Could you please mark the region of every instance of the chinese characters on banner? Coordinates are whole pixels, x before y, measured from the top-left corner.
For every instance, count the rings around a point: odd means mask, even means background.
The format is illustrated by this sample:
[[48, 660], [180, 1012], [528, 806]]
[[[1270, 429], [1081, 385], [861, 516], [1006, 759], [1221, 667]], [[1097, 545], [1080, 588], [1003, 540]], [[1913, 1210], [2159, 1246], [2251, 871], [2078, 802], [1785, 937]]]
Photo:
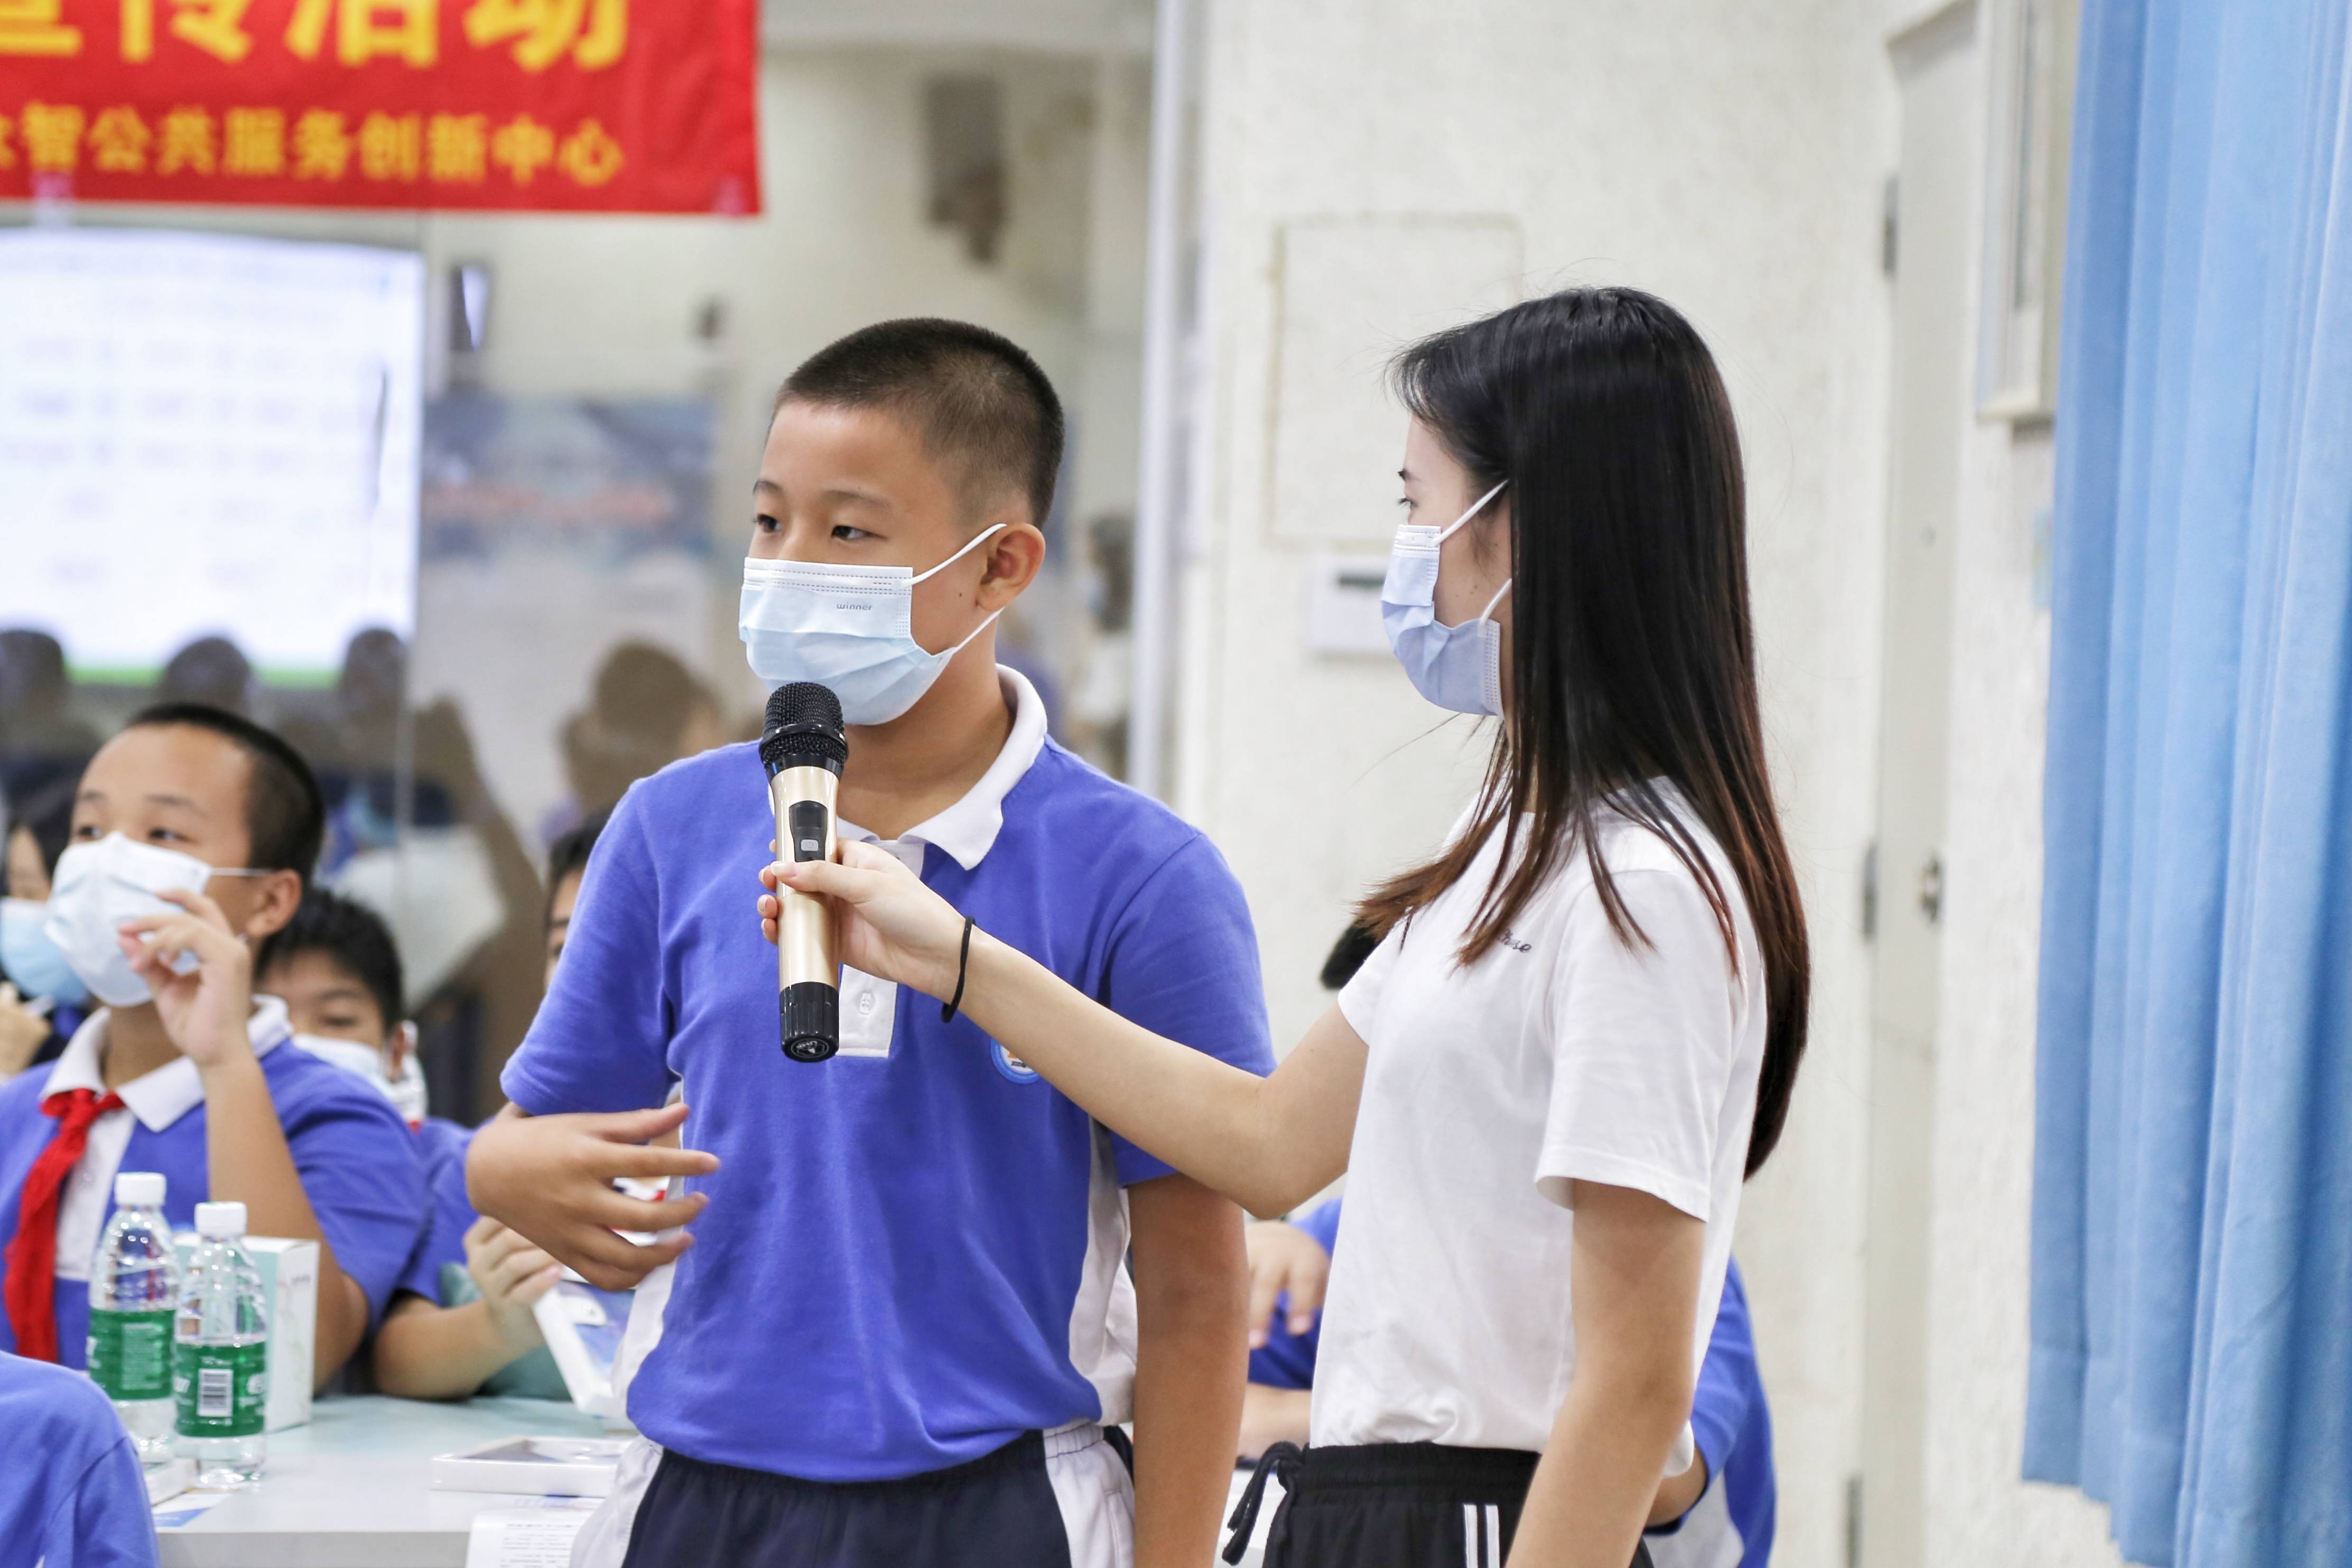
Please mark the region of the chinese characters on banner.
[[0, 0], [0, 197], [467, 209], [751, 213], [759, 209], [755, 118], [757, 0]]

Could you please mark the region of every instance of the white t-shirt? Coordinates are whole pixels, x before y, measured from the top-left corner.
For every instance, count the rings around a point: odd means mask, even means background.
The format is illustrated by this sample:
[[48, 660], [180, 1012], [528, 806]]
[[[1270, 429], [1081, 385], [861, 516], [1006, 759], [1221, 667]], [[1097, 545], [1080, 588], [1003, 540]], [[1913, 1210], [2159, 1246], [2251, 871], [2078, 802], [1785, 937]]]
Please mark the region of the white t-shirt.
[[1706, 1223], [1692, 1350], [1694, 1375], [1709, 1341], [1730, 1251], [1765, 1041], [1763, 966], [1739, 886], [1713, 838], [1684, 810], [1732, 909], [1739, 961], [1735, 977], [1706, 891], [1655, 834], [1614, 814], [1602, 816], [1601, 856], [1647, 946], [1628, 947], [1612, 929], [1586, 860], [1578, 855], [1541, 889], [1497, 947], [1467, 970], [1455, 958], [1500, 852], [1491, 839], [1465, 876], [1379, 946], [1338, 1000], [1369, 1051], [1312, 1395], [1312, 1438], [1318, 1446], [1412, 1441], [1542, 1451], [1568, 1388], [1576, 1352], [1570, 1307], [1571, 1181], [1643, 1189]]

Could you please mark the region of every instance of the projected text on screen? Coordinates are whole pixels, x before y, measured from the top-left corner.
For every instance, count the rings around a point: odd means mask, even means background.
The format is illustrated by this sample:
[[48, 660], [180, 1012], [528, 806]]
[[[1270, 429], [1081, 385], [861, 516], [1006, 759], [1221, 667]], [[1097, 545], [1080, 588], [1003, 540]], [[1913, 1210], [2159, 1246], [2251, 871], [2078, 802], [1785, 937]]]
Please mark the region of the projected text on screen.
[[34, 626], [56, 634], [83, 679], [144, 681], [192, 637], [216, 632], [236, 640], [266, 679], [299, 685], [330, 678], [352, 633], [372, 626], [413, 631], [422, 371], [423, 262], [414, 253], [198, 235], [32, 230], [0, 235], [0, 527], [7, 539], [0, 581], [0, 626]]

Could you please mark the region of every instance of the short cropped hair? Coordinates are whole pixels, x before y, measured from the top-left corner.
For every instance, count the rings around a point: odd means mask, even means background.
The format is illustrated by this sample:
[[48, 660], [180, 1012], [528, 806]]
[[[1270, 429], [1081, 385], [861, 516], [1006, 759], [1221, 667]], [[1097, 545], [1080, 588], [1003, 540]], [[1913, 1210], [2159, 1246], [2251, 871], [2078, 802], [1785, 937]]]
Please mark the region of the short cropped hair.
[[307, 887], [320, 855], [325, 831], [324, 800], [312, 770], [295, 749], [274, 732], [241, 716], [201, 703], [172, 702], [152, 706], [134, 716], [124, 728], [193, 727], [216, 734], [240, 748], [249, 762], [246, 810], [250, 844], [247, 860], [252, 870], [292, 870]]
[[967, 506], [983, 505], [1006, 489], [1016, 489], [1027, 498], [1033, 522], [1043, 527], [1051, 510], [1065, 441], [1065, 413], [1049, 380], [1029, 354], [998, 333], [967, 323], [938, 319], [909, 319], [881, 322], [857, 330], [814, 353], [792, 373], [777, 395], [776, 408], [794, 399], [824, 407], [879, 409], [904, 418], [920, 434], [929, 456], [956, 468]]
[[310, 952], [323, 954], [359, 980], [377, 1003], [387, 1029], [398, 1026], [403, 1018], [404, 972], [395, 940], [383, 918], [365, 905], [330, 890], [309, 888], [289, 924], [265, 940], [255, 967], [257, 981], [276, 966]]
[[593, 812], [560, 836], [550, 846], [546, 879], [547, 901], [544, 920], [551, 922], [554, 896], [564, 878], [585, 870], [593, 846], [609, 821], [610, 808]]

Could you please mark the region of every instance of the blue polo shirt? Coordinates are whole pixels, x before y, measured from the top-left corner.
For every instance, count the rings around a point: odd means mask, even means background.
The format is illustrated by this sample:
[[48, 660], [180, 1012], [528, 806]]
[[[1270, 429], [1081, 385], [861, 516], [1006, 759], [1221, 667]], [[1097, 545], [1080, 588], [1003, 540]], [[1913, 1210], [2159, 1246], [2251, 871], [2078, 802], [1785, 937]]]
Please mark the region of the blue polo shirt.
[[10, 1563], [41, 1563], [42, 1568], [150, 1568], [158, 1562], [158, 1549], [142, 1469], [127, 1433], [103, 1394], [87, 1378], [60, 1367], [0, 1352], [0, 1555]]
[[445, 1305], [441, 1285], [444, 1264], [465, 1265], [464, 1235], [478, 1217], [466, 1193], [464, 1164], [475, 1131], [442, 1118], [427, 1116], [415, 1129], [414, 1136], [421, 1165], [425, 1207], [424, 1227], [394, 1287], [414, 1293], [436, 1305]]
[[[1762, 1568], [1769, 1563], [1774, 1535], [1777, 1492], [1769, 1412], [1758, 1368], [1743, 1283], [1735, 1260], [1728, 1267], [1718, 1313], [1696, 1383], [1690, 1425], [1709, 1478], [1706, 1490], [1682, 1520], [1647, 1533], [1645, 1540], [1657, 1568], [1713, 1568], [1726, 1561], [1727, 1534], [1736, 1538], [1737, 1562], [1743, 1568]], [[1279, 1298], [1266, 1344], [1250, 1355], [1249, 1381], [1286, 1390], [1310, 1388], [1319, 1335], [1319, 1320], [1303, 1335], [1292, 1335], [1286, 1328], [1286, 1297]], [[1292, 1222], [1332, 1251], [1340, 1223], [1342, 1200], [1336, 1198]]]
[[[632, 787], [593, 850], [550, 994], [502, 1079], [508, 1095], [527, 1113], [612, 1112], [661, 1105], [674, 1072], [691, 1109], [684, 1141], [722, 1159], [718, 1173], [689, 1184], [710, 1199], [676, 1274], [661, 1337], [631, 1386], [629, 1414], [646, 1437], [691, 1458], [826, 1481], [895, 1479], [964, 1463], [1030, 1430], [1130, 1416], [1135, 1332], [1122, 1188], [1170, 1168], [1107, 1132], [963, 1016], [943, 1024], [936, 1001], [845, 975], [842, 1054], [819, 1065], [792, 1063], [779, 1051], [775, 951], [761, 936], [754, 905], [773, 820], [756, 747], [740, 744], [678, 763]], [[1024, 679], [1000, 670], [1015, 717], [1004, 752], [966, 798], [891, 846], [953, 905], [1101, 1002], [1149, 1029], [1256, 1072], [1272, 1066], [1255, 939], [1241, 890], [1209, 841], [1164, 808], [1108, 778], [1045, 738], [1043, 707]]]
[[[299, 1049], [283, 1049], [291, 1039], [282, 1001], [261, 996], [250, 1026], [254, 1044], [302, 1186], [340, 1269], [363, 1289], [373, 1322], [379, 1317], [418, 1237], [425, 1207], [421, 1171], [411, 1132], [383, 1094], [356, 1076]], [[120, 1170], [160, 1172], [166, 1177], [165, 1218], [175, 1229], [193, 1228], [194, 1206], [210, 1197], [205, 1107], [194, 1064], [183, 1057], [120, 1087], [126, 1107], [94, 1123], [85, 1155], [60, 1194], [56, 1295], [59, 1357], [69, 1367], [84, 1365], [88, 1328], [87, 1268], [112, 1207], [112, 1176]], [[26, 1072], [0, 1086], [0, 1240], [15, 1236], [26, 1175], [58, 1124], [40, 1108], [46, 1095], [74, 1087], [102, 1088], [99, 1059], [108, 1016], [102, 1009], [84, 1023], [52, 1070]], [[0, 1316], [0, 1349], [15, 1349], [13, 1332]]]

